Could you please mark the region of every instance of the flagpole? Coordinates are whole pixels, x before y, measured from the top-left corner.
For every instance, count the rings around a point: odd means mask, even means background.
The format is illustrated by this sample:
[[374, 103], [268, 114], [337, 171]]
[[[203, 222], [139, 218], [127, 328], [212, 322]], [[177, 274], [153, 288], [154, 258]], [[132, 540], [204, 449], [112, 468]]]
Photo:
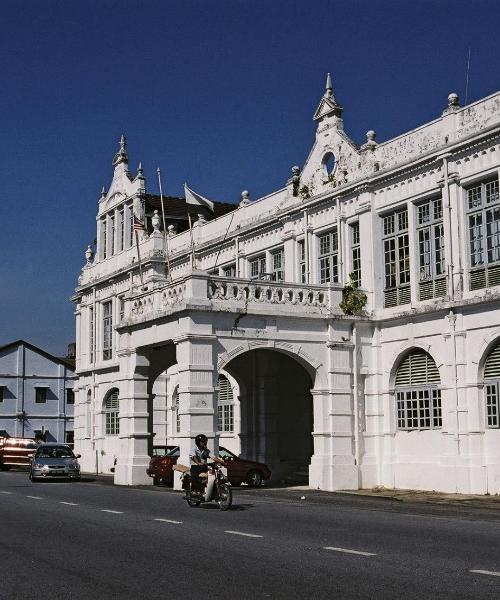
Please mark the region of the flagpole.
[[234, 210], [233, 209], [230, 221], [226, 231], [223, 239], [219, 247], [214, 266], [213, 268], [216, 268], [220, 254], [220, 253], [225, 242], [230, 228], [236, 211]]
[[165, 252], [166, 263], [167, 269], [167, 281], [170, 282], [172, 281], [170, 266], [169, 255], [169, 251], [167, 231], [166, 226], [164, 204], [163, 195], [162, 191], [161, 174], [160, 168], [158, 166], [157, 171], [159, 188], [160, 194], [162, 215], [163, 227], [164, 238]]
[[141, 260], [140, 256], [139, 243], [138, 233], [136, 229], [135, 231], [136, 245], [138, 258], [139, 270], [141, 283], [141, 287], [144, 288], [143, 276]]

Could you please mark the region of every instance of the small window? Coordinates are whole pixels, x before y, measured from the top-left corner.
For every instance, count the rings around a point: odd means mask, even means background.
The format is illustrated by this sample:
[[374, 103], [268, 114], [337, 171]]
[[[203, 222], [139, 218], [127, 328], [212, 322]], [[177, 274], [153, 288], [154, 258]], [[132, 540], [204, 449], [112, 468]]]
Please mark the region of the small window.
[[109, 392], [104, 403], [105, 425], [105, 435], [117, 435], [120, 433], [119, 424], [119, 409], [118, 390], [116, 389]]
[[233, 391], [229, 380], [223, 375], [219, 375], [218, 380], [219, 391], [217, 411], [217, 430], [220, 432], [234, 432], [234, 404]]
[[0, 402], [3, 402], [4, 400], [4, 386], [0, 386]]
[[226, 277], [236, 277], [236, 267], [235, 263], [230, 265], [224, 266], [222, 269], [223, 276]]
[[327, 175], [332, 175], [335, 169], [336, 165], [336, 160], [334, 154], [330, 152], [329, 152], [325, 154], [323, 158], [322, 163]]
[[74, 405], [75, 401], [74, 389], [67, 389], [66, 392], [66, 401], [67, 405]]
[[250, 278], [260, 278], [265, 275], [266, 271], [266, 260], [265, 256], [259, 256], [249, 261], [250, 269]]
[[39, 387], [35, 388], [35, 403], [39, 404], [42, 403], [46, 403], [47, 397], [47, 388], [46, 388]]

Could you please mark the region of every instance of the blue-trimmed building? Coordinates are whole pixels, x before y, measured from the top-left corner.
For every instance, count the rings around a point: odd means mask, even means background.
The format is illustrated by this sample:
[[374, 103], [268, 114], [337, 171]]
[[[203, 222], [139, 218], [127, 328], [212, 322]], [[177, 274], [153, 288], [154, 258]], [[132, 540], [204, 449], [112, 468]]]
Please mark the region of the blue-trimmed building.
[[15, 437], [34, 437], [51, 441], [73, 443], [73, 429], [74, 393], [73, 388], [75, 381], [74, 366], [69, 358], [59, 358], [23, 340], [19, 340], [0, 347], [0, 435]]

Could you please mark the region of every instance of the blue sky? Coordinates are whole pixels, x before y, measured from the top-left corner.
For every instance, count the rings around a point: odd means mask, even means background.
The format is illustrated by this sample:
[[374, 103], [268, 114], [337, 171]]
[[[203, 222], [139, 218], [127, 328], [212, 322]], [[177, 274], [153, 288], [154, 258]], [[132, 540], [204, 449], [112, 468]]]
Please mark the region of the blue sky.
[[95, 217], [100, 189], [111, 181], [111, 163], [122, 130], [127, 136], [131, 171], [142, 160], [150, 192], [157, 193], [154, 171], [161, 166], [165, 193], [180, 195], [184, 181], [212, 200], [238, 201], [242, 189], [249, 189], [254, 199], [284, 185], [293, 164], [303, 165], [315, 137], [312, 116], [322, 94], [327, 70], [331, 71], [337, 100], [344, 106], [345, 131], [358, 143], [364, 142], [366, 130], [374, 129], [380, 142], [440, 116], [449, 92], [456, 91], [464, 101], [467, 53], [471, 46], [469, 103], [500, 89], [499, 2], [492, 0], [341, 1], [337, 0], [168, 0], [88, 0], [84, 2], [19, 0], [3, 4], [0, 25], [0, 62], [2, 77], [0, 100], [0, 149], [2, 245], [0, 312], [0, 344], [21, 338], [61, 355], [74, 337], [73, 307], [69, 301], [83, 262], [84, 249], [95, 238]]

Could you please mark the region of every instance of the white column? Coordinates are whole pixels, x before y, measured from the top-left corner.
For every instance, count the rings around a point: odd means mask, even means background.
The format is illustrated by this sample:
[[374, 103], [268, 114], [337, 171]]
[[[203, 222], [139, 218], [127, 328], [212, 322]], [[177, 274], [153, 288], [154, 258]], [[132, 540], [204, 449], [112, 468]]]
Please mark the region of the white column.
[[152, 479], [145, 473], [149, 463], [148, 442], [150, 435], [148, 428], [148, 402], [149, 398], [148, 389], [149, 360], [146, 356], [133, 351], [121, 351], [119, 356], [120, 366], [120, 371], [124, 376], [123, 386], [119, 400], [119, 421], [120, 425], [118, 462], [115, 470], [114, 483], [118, 485], [152, 485]]

